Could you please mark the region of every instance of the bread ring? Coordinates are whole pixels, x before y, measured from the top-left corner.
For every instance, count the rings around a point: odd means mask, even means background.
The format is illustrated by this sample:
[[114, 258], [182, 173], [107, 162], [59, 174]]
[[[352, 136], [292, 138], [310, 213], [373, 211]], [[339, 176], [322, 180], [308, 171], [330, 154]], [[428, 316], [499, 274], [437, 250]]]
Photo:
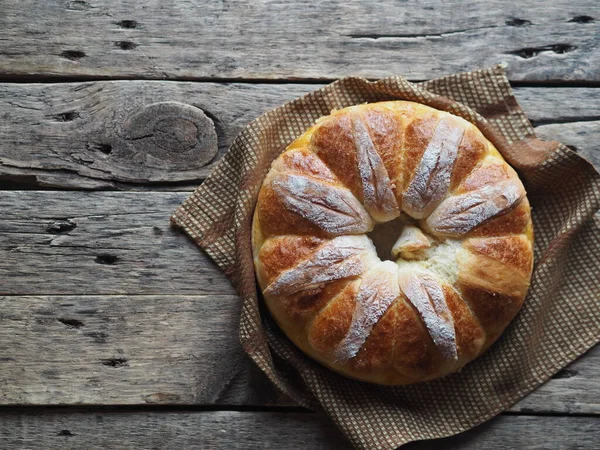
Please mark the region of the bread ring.
[[394, 101], [347, 107], [321, 119], [294, 142], [274, 161], [260, 191], [252, 225], [252, 245], [257, 278], [269, 311], [285, 334], [307, 355], [343, 375], [379, 384], [400, 385], [435, 379], [458, 370], [485, 351], [498, 338], [522, 306], [530, 281], [533, 264], [533, 232], [529, 202], [520, 179], [495, 148], [472, 123], [451, 114], [412, 102]]

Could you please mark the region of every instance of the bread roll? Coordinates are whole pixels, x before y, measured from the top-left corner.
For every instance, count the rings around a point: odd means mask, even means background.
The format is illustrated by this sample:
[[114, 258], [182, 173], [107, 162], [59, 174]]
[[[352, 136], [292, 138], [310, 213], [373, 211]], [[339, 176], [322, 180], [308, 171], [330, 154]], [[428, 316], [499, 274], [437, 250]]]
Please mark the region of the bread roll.
[[[533, 231], [529, 205], [523, 185], [512, 168], [474, 125], [449, 113], [411, 102], [395, 101], [348, 107], [321, 119], [294, 142], [275, 160], [261, 187], [252, 225], [253, 253], [257, 279], [271, 315], [290, 340], [307, 355], [343, 375], [365, 381], [389, 385], [400, 385], [435, 379], [459, 370], [487, 349], [497, 339], [522, 306], [531, 279]], [[373, 241], [390, 243], [374, 246]]]

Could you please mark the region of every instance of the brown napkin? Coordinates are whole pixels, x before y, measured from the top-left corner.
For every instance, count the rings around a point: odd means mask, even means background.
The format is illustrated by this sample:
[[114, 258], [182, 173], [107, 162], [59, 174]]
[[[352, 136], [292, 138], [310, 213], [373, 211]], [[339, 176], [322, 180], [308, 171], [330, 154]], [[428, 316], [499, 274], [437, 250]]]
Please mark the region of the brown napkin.
[[[242, 298], [240, 337], [243, 348], [275, 385], [303, 406], [326, 411], [357, 448], [394, 448], [411, 441], [449, 436], [468, 429], [498, 414], [527, 394], [600, 340], [600, 222], [594, 215], [600, 205], [600, 176], [588, 162], [559, 143], [539, 141], [513, 94], [502, 67], [498, 66], [490, 69], [450, 76], [414, 85], [399, 77], [389, 77], [373, 83], [359, 78], [343, 79], [262, 115], [243, 130], [211, 175], [173, 215], [172, 221], [187, 232], [211, 257], [231, 280]], [[383, 387], [345, 378], [313, 362], [293, 346], [272, 321], [257, 293], [250, 243], [251, 221], [259, 189], [271, 163], [290, 142], [318, 119], [334, 109], [362, 103], [394, 99], [411, 100], [453, 113], [474, 123], [494, 144], [521, 176], [531, 201], [535, 231], [535, 266], [531, 287], [523, 309], [496, 344], [461, 372], [436, 381], [404, 387]]]

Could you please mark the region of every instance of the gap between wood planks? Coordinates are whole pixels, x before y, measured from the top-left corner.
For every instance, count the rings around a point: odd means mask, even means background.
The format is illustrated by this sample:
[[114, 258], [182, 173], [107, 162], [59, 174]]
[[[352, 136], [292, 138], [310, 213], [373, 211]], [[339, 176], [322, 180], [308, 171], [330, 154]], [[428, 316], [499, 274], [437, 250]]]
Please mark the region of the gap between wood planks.
[[[312, 78], [242, 78], [220, 77], [169, 77], [119, 76], [70, 75], [13, 75], [0, 73], [0, 83], [29, 84], [37, 84], [83, 82], [122, 81], [158, 81], [181, 82], [214, 83], [229, 84], [233, 83], [246, 84], [261, 84], [278, 85], [282, 84], [321, 85], [332, 83], [340, 79], [324, 77]], [[559, 87], [564, 88], [600, 88], [600, 81], [594, 80], [509, 80], [512, 87], [549, 88]], [[409, 78], [410, 83], [419, 83], [429, 81], [426, 79], [415, 79]], [[382, 78], [362, 77], [370, 81], [377, 81]], [[353, 75], [348, 73], [348, 77]]]
[[[7, 414], [40, 414], [62, 412], [91, 414], [100, 412], [109, 413], [127, 412], [132, 413], [139, 412], [158, 413], [181, 412], [212, 412], [271, 413], [294, 414], [316, 414], [315, 412], [300, 406], [238, 405], [180, 405], [174, 404], [172, 405], [14, 405], [0, 405], [0, 416]], [[546, 412], [535, 411], [529, 412], [507, 410], [499, 414], [499, 416], [518, 416], [541, 417], [571, 417], [600, 419], [598, 414], [573, 412], [574, 413]]]

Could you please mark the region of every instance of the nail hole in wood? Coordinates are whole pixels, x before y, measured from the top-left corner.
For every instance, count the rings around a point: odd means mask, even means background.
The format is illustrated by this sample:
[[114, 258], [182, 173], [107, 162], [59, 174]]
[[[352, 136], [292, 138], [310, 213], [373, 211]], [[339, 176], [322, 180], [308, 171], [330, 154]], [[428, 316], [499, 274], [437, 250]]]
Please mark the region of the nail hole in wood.
[[520, 27], [530, 25], [533, 23], [529, 20], [517, 18], [513, 18], [509, 20], [504, 23], [508, 26]]
[[532, 48], [524, 48], [519, 50], [515, 51], [516, 54], [522, 58], [527, 59], [537, 56], [539, 52], [538, 49]]
[[116, 22], [119, 27], [129, 29], [133, 29], [137, 28], [138, 24], [137, 21], [133, 20], [122, 20], [118, 22]]
[[573, 45], [567, 44], [557, 44], [552, 46], [552, 51], [553, 51], [558, 54], [562, 54], [570, 52], [576, 49], [577, 47]]
[[115, 47], [116, 46], [123, 50], [131, 50], [136, 48], [137, 46], [138, 45], [134, 42], [130, 41], [118, 41], [116, 42], [115, 43]]
[[75, 50], [65, 50], [59, 55], [61, 56], [72, 61], [76, 61], [86, 56], [86, 55], [83, 51]]
[[62, 430], [60, 430], [57, 434], [57, 436], [71, 437], [75, 436], [70, 430], [64, 429]]
[[58, 321], [64, 325], [70, 328], [80, 328], [86, 325], [81, 321], [76, 319], [68, 318], [59, 318]]
[[154, 225], [153, 230], [154, 234], [157, 236], [162, 236], [163, 234], [163, 232], [159, 227], [155, 226]]
[[582, 24], [594, 22], [596, 20], [592, 17], [587, 15], [577, 15], [579, 16], [575, 16], [573, 19], [569, 20], [569, 22], [576, 23], [582, 23]]
[[128, 366], [128, 361], [127, 359], [119, 358], [112, 358], [110, 359], [105, 359], [101, 360], [102, 365], [109, 367], [118, 368], [124, 367]]
[[110, 144], [96, 143], [92, 142], [87, 144], [87, 148], [92, 151], [102, 152], [105, 156], [111, 154], [112, 150], [112, 145]]
[[530, 47], [517, 50], [509, 53], [515, 54], [525, 59], [529, 59], [537, 56], [543, 52], [547, 52], [551, 51], [557, 54], [564, 54], [573, 51], [578, 48], [574, 45], [568, 44], [555, 44], [542, 47]]
[[67, 112], [61, 113], [55, 116], [56, 121], [61, 122], [67, 122], [75, 120], [75, 119], [80, 117], [79, 113], [75, 111], [69, 111]]
[[116, 255], [105, 253], [96, 256], [95, 262], [99, 264], [109, 265], [113, 265], [117, 262], [118, 258]]
[[572, 369], [563, 369], [558, 372], [551, 378], [556, 379], [562, 379], [571, 378], [579, 374], [578, 373], [578, 372]]
[[51, 223], [46, 229], [47, 232], [54, 234], [71, 231], [77, 227], [77, 224], [68, 219], [66, 220], [58, 220]]

